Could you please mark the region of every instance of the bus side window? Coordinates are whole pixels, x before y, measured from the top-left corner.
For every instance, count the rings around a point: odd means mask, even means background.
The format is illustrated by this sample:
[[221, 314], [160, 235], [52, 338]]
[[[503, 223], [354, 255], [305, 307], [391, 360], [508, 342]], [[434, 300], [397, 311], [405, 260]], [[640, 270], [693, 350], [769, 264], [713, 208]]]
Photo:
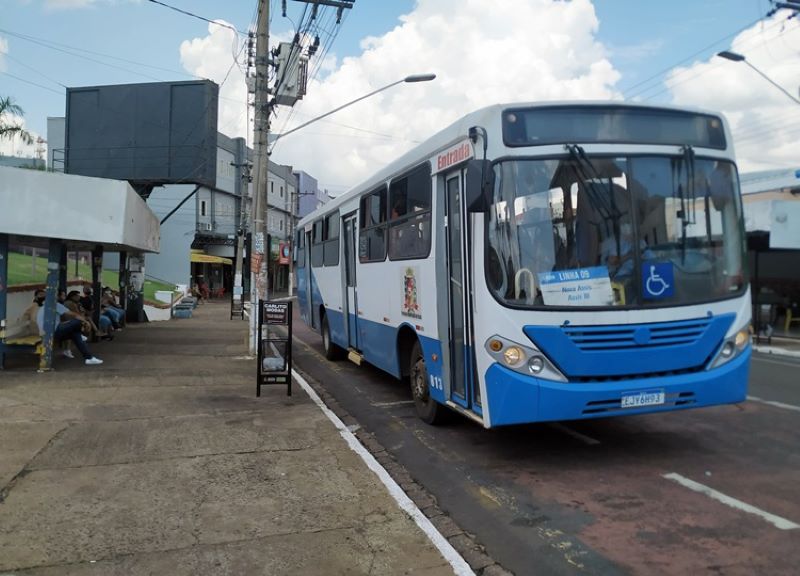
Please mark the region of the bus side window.
[[305, 267], [305, 230], [300, 229], [297, 231], [297, 235], [295, 245], [295, 259], [297, 267]]
[[408, 173], [392, 181], [390, 187], [390, 203], [392, 207], [389, 225], [389, 259], [394, 260], [427, 258], [430, 252], [431, 242], [431, 205], [432, 189], [430, 164], [426, 162]]
[[339, 211], [329, 215], [325, 219], [324, 233], [323, 254], [324, 266], [338, 266], [339, 262]]
[[323, 266], [324, 260], [324, 246], [323, 242], [324, 238], [323, 231], [324, 233], [324, 221], [321, 219], [313, 222], [312, 234], [311, 263], [312, 267], [319, 267]]
[[385, 261], [386, 255], [386, 233], [387, 229], [386, 186], [381, 186], [380, 188], [361, 198], [360, 205], [359, 234], [359, 243], [358, 250], [360, 263]]

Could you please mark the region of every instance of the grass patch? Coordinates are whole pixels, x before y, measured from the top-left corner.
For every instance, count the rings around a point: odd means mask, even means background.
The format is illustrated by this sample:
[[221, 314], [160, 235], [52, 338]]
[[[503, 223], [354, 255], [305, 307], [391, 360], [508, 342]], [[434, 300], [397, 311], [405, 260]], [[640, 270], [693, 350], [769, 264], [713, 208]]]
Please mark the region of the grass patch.
[[[8, 264], [8, 285], [12, 286], [24, 284], [46, 284], [47, 270], [47, 258], [10, 252]], [[74, 259], [68, 258], [67, 271], [67, 281], [80, 280], [91, 282], [92, 272], [89, 264], [78, 262], [77, 267]], [[155, 301], [155, 291], [174, 291], [174, 285], [146, 278], [144, 286], [144, 300]], [[101, 276], [101, 284], [112, 288], [117, 291], [119, 284], [119, 272], [104, 269]]]

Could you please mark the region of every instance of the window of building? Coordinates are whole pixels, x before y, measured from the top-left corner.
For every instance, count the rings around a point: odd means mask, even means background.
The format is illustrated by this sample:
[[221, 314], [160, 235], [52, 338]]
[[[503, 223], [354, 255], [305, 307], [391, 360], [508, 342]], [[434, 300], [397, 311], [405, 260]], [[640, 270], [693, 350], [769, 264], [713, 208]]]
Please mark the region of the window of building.
[[426, 163], [391, 181], [389, 192], [389, 203], [391, 207], [389, 223], [389, 231], [388, 252], [390, 260], [396, 260], [426, 258], [430, 254], [431, 240], [431, 207], [432, 189], [430, 164]]
[[201, 200], [200, 203], [200, 215], [203, 217], [207, 216], [207, 203], [205, 200]]
[[360, 204], [359, 247], [359, 262], [374, 262], [386, 260], [386, 234], [387, 226], [386, 187], [382, 186], [361, 199]]

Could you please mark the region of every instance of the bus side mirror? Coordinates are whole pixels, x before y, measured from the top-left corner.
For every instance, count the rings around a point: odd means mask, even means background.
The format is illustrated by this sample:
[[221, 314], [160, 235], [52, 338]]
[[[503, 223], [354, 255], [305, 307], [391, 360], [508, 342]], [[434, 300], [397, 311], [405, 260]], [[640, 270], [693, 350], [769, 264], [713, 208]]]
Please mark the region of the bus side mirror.
[[494, 172], [491, 161], [487, 160], [483, 160], [473, 159], [468, 162], [467, 166], [465, 188], [465, 205], [468, 212], [486, 212], [489, 206], [494, 187]]

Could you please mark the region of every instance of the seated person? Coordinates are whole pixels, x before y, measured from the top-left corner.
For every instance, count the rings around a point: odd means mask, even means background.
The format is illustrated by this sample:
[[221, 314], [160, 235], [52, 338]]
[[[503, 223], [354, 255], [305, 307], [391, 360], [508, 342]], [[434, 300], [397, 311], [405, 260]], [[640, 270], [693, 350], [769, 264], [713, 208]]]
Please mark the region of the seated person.
[[118, 305], [113, 293], [109, 287], [104, 287], [101, 296], [101, 312], [110, 318], [115, 330], [121, 330], [122, 323], [124, 322], [124, 310], [120, 307]]
[[[84, 358], [86, 365], [98, 365], [104, 362], [100, 359], [93, 356], [86, 345], [82, 332], [85, 321], [77, 314], [70, 311], [67, 307], [60, 303], [56, 303], [56, 311], [57, 321], [54, 332], [54, 340], [58, 342], [70, 340], [80, 352]], [[39, 308], [36, 318], [39, 334], [44, 335], [44, 306], [46, 295], [45, 290], [40, 290], [36, 292], [35, 300]]]
[[40, 291], [36, 291], [31, 304], [10, 328], [7, 332], [7, 337], [12, 338], [21, 338], [29, 336], [38, 336], [39, 332], [36, 317], [38, 312], [39, 306], [37, 302], [37, 296]]
[[90, 313], [85, 310], [81, 305], [81, 300], [80, 293], [75, 290], [71, 290], [67, 295], [64, 306], [90, 325], [94, 333], [104, 340], [112, 340], [113, 338], [110, 333], [111, 327], [111, 321], [107, 316], [100, 315], [100, 329], [96, 326], [91, 318]]

